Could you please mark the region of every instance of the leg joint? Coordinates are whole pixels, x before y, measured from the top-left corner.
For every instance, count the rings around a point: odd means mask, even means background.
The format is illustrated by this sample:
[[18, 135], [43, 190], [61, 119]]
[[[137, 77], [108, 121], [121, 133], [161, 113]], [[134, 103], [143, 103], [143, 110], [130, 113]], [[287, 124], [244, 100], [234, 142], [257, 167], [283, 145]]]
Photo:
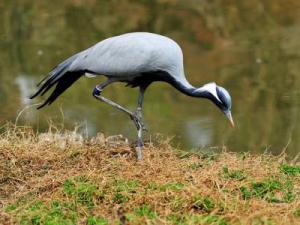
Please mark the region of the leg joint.
[[102, 89], [101, 89], [96, 86], [94, 89], [92, 94], [94, 95], [92, 96], [100, 96], [102, 91]]

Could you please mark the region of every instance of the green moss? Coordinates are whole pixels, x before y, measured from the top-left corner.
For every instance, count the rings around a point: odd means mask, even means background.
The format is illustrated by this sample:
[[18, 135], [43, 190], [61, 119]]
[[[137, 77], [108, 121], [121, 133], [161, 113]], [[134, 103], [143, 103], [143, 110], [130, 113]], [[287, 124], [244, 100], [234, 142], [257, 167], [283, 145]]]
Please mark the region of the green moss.
[[184, 188], [184, 184], [179, 182], [168, 182], [164, 184], [160, 185], [159, 185], [154, 182], [152, 182], [148, 184], [145, 188], [145, 190], [158, 190], [162, 192], [164, 192], [168, 190], [176, 191], [180, 190]]
[[223, 169], [223, 174], [225, 178], [235, 179], [240, 181], [245, 179], [246, 178], [246, 174], [245, 176], [244, 171], [240, 170], [232, 170], [230, 171], [228, 167], [225, 165], [224, 167], [223, 165], [222, 171]]
[[217, 215], [196, 215], [198, 214], [185, 215], [171, 214], [167, 216], [167, 220], [176, 225], [195, 225], [202, 224], [221, 225], [228, 225], [228, 224], [224, 219]]
[[148, 183], [145, 187], [145, 190], [158, 190], [159, 189], [159, 185], [154, 182], [152, 182]]
[[138, 181], [134, 180], [118, 180], [114, 185], [113, 189], [114, 193], [113, 198], [112, 200], [116, 203], [120, 204], [129, 201], [131, 195], [136, 193], [135, 189], [139, 187], [140, 185]]
[[300, 208], [299, 208], [295, 210], [293, 214], [295, 217], [299, 217], [300, 219]]
[[266, 196], [266, 194], [270, 193], [275, 190], [280, 190], [282, 187], [281, 183], [279, 181], [275, 180], [268, 180], [270, 181], [258, 182], [253, 182], [251, 186], [253, 195], [258, 197], [262, 198]]
[[180, 151], [179, 152], [178, 151], [176, 155], [179, 159], [183, 159], [190, 158], [193, 154], [190, 152], [184, 151]]
[[167, 216], [167, 220], [171, 222], [172, 224], [179, 225], [186, 225], [186, 220], [184, 216], [175, 214], [171, 214]]
[[179, 182], [174, 182], [176, 183], [170, 182], [168, 183], [167, 183], [163, 185], [159, 186], [159, 190], [162, 192], [165, 192], [167, 190], [177, 191], [182, 189], [184, 188], [184, 184]]
[[40, 215], [36, 215], [32, 217], [31, 220], [31, 221], [33, 225], [37, 225], [41, 224], [42, 220], [41, 216]]
[[29, 193], [24, 196], [20, 197], [17, 201], [6, 206], [5, 209], [7, 212], [11, 212], [15, 210], [21, 206], [25, 206], [31, 202], [34, 197], [31, 193]]
[[168, 182], [164, 184], [160, 185], [157, 184], [153, 182], [149, 183], [145, 188], [145, 190], [158, 190], [162, 192], [164, 192], [168, 190], [177, 191], [178, 191], [184, 188], [184, 184], [179, 182]]
[[257, 218], [253, 218], [252, 223], [252, 224], [257, 225], [275, 225], [277, 224], [270, 219], [268, 218], [263, 218], [255, 217]]
[[132, 224], [143, 224], [145, 223], [144, 219], [151, 220], [156, 219], [157, 217], [157, 213], [153, 211], [149, 205], [145, 204], [141, 206], [133, 209], [133, 211], [126, 213], [125, 216], [126, 220]]
[[188, 224], [206, 224], [225, 225], [228, 225], [228, 223], [223, 219], [219, 216], [217, 215], [193, 215], [195, 216], [191, 216], [189, 220], [191, 221]]
[[244, 199], [249, 199], [254, 197], [266, 200], [270, 202], [276, 203], [285, 202], [290, 202], [295, 200], [296, 199], [296, 195], [294, 192], [294, 186], [292, 181], [290, 180], [286, 180], [282, 181], [273, 179], [268, 179], [268, 180], [257, 182], [252, 182], [250, 186], [246, 187], [247, 186], [242, 186], [241, 185], [240, 190]]
[[66, 202], [53, 201], [48, 205], [40, 201], [36, 201], [28, 206], [28, 207], [20, 211], [17, 216], [19, 217], [20, 224], [33, 225], [43, 224], [48, 225], [56, 225], [63, 224], [61, 225], [67, 224], [65, 225], [72, 224], [76, 224], [78, 216], [76, 211], [76, 207], [71, 207], [71, 204]]
[[91, 216], [87, 218], [87, 225], [109, 225], [109, 223], [105, 218], [99, 217]]
[[182, 210], [184, 205], [187, 201], [186, 199], [178, 196], [174, 196], [174, 198], [170, 200], [170, 204], [169, 204], [171, 209], [174, 211], [180, 211]]
[[287, 164], [284, 164], [280, 166], [280, 168], [281, 172], [285, 174], [290, 176], [294, 176], [300, 174], [300, 166], [291, 166]]
[[10, 204], [5, 207], [5, 211], [8, 212], [15, 211], [13, 210], [17, 209], [18, 205], [17, 207], [17, 204], [13, 203], [14, 204]]
[[138, 219], [137, 215], [134, 213], [128, 212], [130, 213], [126, 213], [125, 216], [126, 220], [130, 222], [137, 221]]
[[27, 207], [27, 210], [31, 211], [35, 211], [39, 209], [44, 205], [42, 201], [39, 200], [35, 202], [34, 203]]
[[202, 154], [201, 157], [202, 160], [213, 161], [214, 161], [218, 158], [218, 154], [214, 153], [216, 152], [211, 152], [209, 149], [207, 150], [208, 152]]
[[197, 209], [198, 210], [202, 210], [208, 212], [212, 211], [215, 207], [215, 204], [213, 200], [207, 196], [204, 197], [197, 195], [193, 197], [193, 202], [192, 204], [193, 208]]
[[74, 200], [76, 204], [78, 203], [82, 205], [86, 206], [90, 208], [94, 207], [93, 196], [94, 198], [97, 192], [97, 186], [90, 181], [85, 177], [77, 177], [73, 179], [69, 179], [64, 182], [63, 187], [64, 192], [74, 199]]
[[113, 200], [114, 202], [119, 204], [124, 203], [128, 201], [129, 201], [129, 197], [126, 196], [120, 193], [115, 193], [113, 197]]
[[139, 182], [135, 180], [119, 180], [121, 181], [117, 181], [115, 185], [115, 191], [118, 192], [128, 192], [133, 193], [136, 188], [140, 186]]
[[147, 217], [148, 219], [152, 219], [156, 218], [156, 213], [153, 211], [151, 209], [149, 205], [142, 205], [142, 206], [135, 209], [134, 211], [136, 214], [137, 215], [143, 217]]
[[197, 170], [201, 168], [203, 168], [204, 164], [203, 166], [203, 162], [198, 162], [194, 163], [193, 162], [190, 166], [189, 164], [189, 168], [193, 170]]

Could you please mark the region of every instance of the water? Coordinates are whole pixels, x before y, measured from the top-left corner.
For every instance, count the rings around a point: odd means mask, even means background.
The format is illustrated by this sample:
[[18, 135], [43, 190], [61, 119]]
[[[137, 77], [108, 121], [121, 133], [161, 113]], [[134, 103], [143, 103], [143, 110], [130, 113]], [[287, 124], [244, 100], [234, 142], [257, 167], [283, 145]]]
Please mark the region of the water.
[[[29, 106], [42, 100], [32, 101], [27, 98], [35, 89], [35, 83], [58, 63], [69, 56], [107, 37], [131, 31], [149, 31], [164, 34], [176, 40], [183, 48], [185, 59], [185, 72], [189, 81], [197, 87], [213, 80], [230, 90], [233, 101], [233, 116], [237, 125], [237, 129], [231, 129], [228, 122], [215, 106], [207, 100], [191, 98], [183, 95], [167, 84], [155, 83], [146, 92], [144, 106], [144, 118], [150, 130], [149, 134], [161, 133], [165, 136], [174, 136], [174, 144], [187, 149], [202, 149], [208, 146], [226, 146], [232, 151], [272, 152], [278, 154], [285, 148], [290, 156], [295, 156], [298, 152], [300, 140], [299, 111], [300, 83], [300, 5], [298, 0], [278, 1], [271, 0], [259, 1], [182, 1], [178, 0], [170, 1], [157, 0], [145, 1], [98, 1], [94, 0], [60, 1], [14, 1], [2, 0], [0, 4], [0, 123], [15, 121], [18, 113], [25, 108], [18, 120], [18, 124], [30, 125], [41, 131], [45, 130], [50, 120], [70, 128], [80, 123], [91, 136], [98, 132], [109, 134], [123, 134], [131, 139], [136, 137], [134, 126], [127, 116], [94, 99], [91, 95], [94, 86], [104, 80], [82, 78], [65, 93], [51, 106], [39, 111]], [[136, 106], [138, 90], [124, 87], [123, 84], [113, 84], [104, 91], [105, 96], [132, 109]]]

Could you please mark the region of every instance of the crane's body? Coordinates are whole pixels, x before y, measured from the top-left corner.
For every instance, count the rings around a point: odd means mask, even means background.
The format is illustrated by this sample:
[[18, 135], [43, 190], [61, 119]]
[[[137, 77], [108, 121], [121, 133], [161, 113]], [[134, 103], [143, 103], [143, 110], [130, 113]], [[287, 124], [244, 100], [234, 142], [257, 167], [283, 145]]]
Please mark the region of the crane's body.
[[[91, 74], [94, 76], [103, 75], [109, 78], [104, 83], [97, 85], [93, 93], [96, 98], [109, 104], [121, 110], [130, 115], [138, 129], [138, 135], [139, 159], [141, 159], [141, 131], [143, 127], [141, 110], [144, 92], [149, 85], [155, 81], [163, 81], [169, 83], [180, 91], [189, 96], [207, 98], [211, 100], [226, 114], [233, 124], [230, 112], [231, 102], [228, 92], [214, 83], [210, 83], [199, 88], [194, 88], [186, 79], [184, 74], [183, 57], [182, 51], [178, 44], [170, 38], [157, 34], [142, 32], [136, 32], [113, 37], [104, 40], [87, 49], [72, 56], [53, 69], [40, 83], [41, 87], [31, 98], [45, 94], [52, 86], [56, 85], [55, 89], [45, 102], [39, 108], [51, 103], [77, 80], [84, 74]], [[101, 96], [101, 92], [105, 87], [114, 82], [124, 82], [133, 87], [139, 87], [140, 89], [137, 112], [133, 113], [127, 109]]]
[[85, 67], [95, 73], [110, 76], [124, 77], [128, 76], [128, 78], [140, 75], [142, 73], [151, 72], [162, 70], [167, 72], [178, 78], [183, 75], [183, 57], [181, 49], [178, 44], [169, 38], [160, 35], [149, 33], [144, 33], [131, 33], [109, 38], [98, 43], [92, 47], [84, 51], [78, 58], [71, 67], [76, 70]]

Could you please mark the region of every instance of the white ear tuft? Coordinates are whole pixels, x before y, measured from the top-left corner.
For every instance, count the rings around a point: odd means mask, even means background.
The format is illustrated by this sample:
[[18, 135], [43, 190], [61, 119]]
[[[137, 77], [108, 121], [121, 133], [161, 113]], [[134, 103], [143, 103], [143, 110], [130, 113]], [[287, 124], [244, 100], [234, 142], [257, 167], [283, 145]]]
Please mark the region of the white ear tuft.
[[216, 91], [217, 86], [215, 82], [211, 82], [206, 84], [202, 87], [202, 88], [212, 94], [217, 100], [221, 102], [221, 101], [218, 96], [217, 93], [217, 89]]
[[203, 86], [203, 87], [212, 88], [216, 87], [216, 83], [215, 82], [211, 82], [209, 83], [208, 83], [204, 85]]

